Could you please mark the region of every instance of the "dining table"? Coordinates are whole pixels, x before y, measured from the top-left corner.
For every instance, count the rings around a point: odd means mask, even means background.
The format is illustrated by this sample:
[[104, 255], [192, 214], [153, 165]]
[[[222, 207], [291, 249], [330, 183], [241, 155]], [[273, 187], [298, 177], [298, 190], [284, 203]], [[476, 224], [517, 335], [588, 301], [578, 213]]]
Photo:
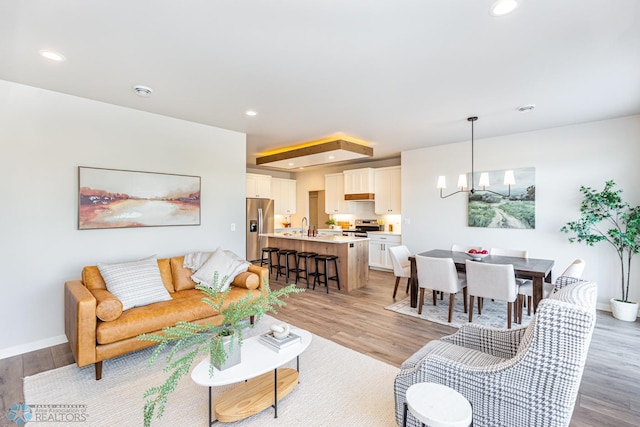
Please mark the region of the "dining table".
[[[533, 304], [536, 309], [543, 296], [543, 286], [544, 282], [551, 282], [551, 271], [554, 265], [554, 261], [545, 259], [526, 258], [492, 255], [488, 255], [480, 260], [474, 261], [468, 253], [462, 252], [438, 249], [423, 252], [418, 255], [439, 258], [452, 258], [457, 270], [462, 272], [466, 272], [466, 261], [478, 262], [494, 264], [512, 264], [517, 278], [532, 279], [533, 287]], [[410, 306], [414, 308], [417, 307], [419, 285], [417, 275], [417, 269], [415, 260], [415, 256], [409, 256], [411, 267]]]

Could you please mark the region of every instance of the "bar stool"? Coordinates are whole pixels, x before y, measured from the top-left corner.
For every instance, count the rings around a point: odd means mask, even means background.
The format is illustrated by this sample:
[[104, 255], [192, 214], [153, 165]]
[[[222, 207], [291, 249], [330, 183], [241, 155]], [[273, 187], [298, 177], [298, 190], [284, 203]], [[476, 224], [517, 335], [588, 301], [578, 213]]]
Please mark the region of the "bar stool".
[[[297, 255], [296, 267], [294, 270], [296, 273], [296, 283], [302, 278], [306, 280], [307, 290], [309, 287], [309, 264], [310, 260], [314, 259], [318, 254], [314, 252], [299, 252]], [[305, 264], [304, 269], [300, 268], [300, 261], [304, 259]], [[305, 274], [304, 278], [300, 273], [304, 273]]]
[[[290, 280], [289, 279], [289, 273], [295, 269], [296, 262], [296, 258], [297, 251], [290, 249], [282, 249], [278, 251], [278, 262], [276, 280], [278, 279], [281, 274], [286, 276], [286, 281]], [[291, 265], [289, 261], [291, 256], [293, 256], [293, 262]], [[285, 269], [283, 274], [282, 269]], [[284, 261], [282, 258], [284, 255]]]
[[[334, 255], [328, 255], [322, 254], [315, 257], [316, 262], [315, 265], [316, 271], [312, 274], [314, 277], [313, 291], [315, 288], [316, 282], [322, 286], [323, 282], [322, 278], [324, 278], [324, 284], [326, 288], [327, 293], [329, 293], [329, 286], [328, 284], [329, 280], [333, 280], [337, 282], [338, 291], [340, 290], [340, 286], [338, 268], [337, 259], [338, 261], [338, 256]], [[334, 261], [335, 276], [329, 276], [329, 261]], [[322, 262], [324, 265], [324, 271], [320, 271], [319, 267]]]
[[445, 385], [434, 383], [416, 383], [409, 387], [406, 392], [406, 401], [404, 405], [403, 422], [403, 427], [407, 426], [407, 408], [422, 426], [437, 427], [468, 427], [473, 425], [472, 409], [471, 405], [465, 397], [455, 390]]
[[[260, 264], [261, 268], [264, 264], [268, 264], [269, 274], [269, 278], [271, 278], [271, 274], [272, 268], [277, 267], [277, 263], [272, 263], [272, 255], [275, 254], [276, 256], [276, 261], [278, 261], [277, 255], [279, 251], [279, 248], [273, 247], [263, 247], [261, 250], [261, 257]], [[266, 259], [265, 257], [266, 254]]]

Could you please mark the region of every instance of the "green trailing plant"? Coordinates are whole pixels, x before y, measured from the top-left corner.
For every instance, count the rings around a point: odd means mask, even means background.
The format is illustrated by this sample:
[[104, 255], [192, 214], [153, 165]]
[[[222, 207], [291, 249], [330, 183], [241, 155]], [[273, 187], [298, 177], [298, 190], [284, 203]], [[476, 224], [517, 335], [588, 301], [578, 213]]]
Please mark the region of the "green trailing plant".
[[336, 225], [336, 223], [335, 219], [331, 218], [329, 219], [324, 223], [327, 225]]
[[622, 298], [620, 300], [624, 302], [629, 302], [630, 269], [632, 257], [640, 252], [640, 206], [632, 207], [621, 198], [622, 189], [613, 189], [616, 185], [613, 179], [605, 182], [603, 191], [598, 191], [590, 187], [581, 186], [580, 191], [583, 195], [580, 210], [581, 215], [578, 220], [569, 222], [561, 228], [562, 232], [575, 234], [569, 238], [569, 242], [583, 242], [589, 246], [593, 246], [597, 243], [603, 241], [607, 242], [615, 248], [620, 261]]
[[[142, 334], [137, 338], [158, 343], [147, 362], [151, 366], [165, 350], [169, 348], [165, 358], [166, 362], [163, 370], [170, 373], [163, 385], [148, 388], [143, 395], [146, 400], [144, 407], [144, 427], [150, 427], [153, 417], [160, 418], [163, 414], [169, 394], [176, 389], [180, 379], [187, 374], [199, 355], [208, 355], [210, 364], [209, 376], [213, 376], [215, 364], [219, 366], [225, 361], [234, 346], [242, 346], [242, 331], [253, 326], [246, 319], [254, 315], [254, 324], [267, 313], [277, 313], [276, 309], [287, 304], [282, 299], [293, 293], [303, 292], [303, 289], [296, 288], [294, 284], [272, 291], [265, 280], [264, 286], [265, 290], [260, 296], [249, 295], [237, 301], [229, 303], [225, 309], [225, 301], [229, 294], [230, 289], [220, 293], [216, 290], [219, 280], [217, 272], [213, 280], [213, 288], [199, 285], [195, 287], [204, 293], [203, 301], [224, 317], [220, 325], [207, 324], [201, 325], [190, 322], [179, 322], [174, 326], [163, 328], [162, 333], [156, 334]], [[231, 336], [226, 348], [223, 339], [227, 336]]]

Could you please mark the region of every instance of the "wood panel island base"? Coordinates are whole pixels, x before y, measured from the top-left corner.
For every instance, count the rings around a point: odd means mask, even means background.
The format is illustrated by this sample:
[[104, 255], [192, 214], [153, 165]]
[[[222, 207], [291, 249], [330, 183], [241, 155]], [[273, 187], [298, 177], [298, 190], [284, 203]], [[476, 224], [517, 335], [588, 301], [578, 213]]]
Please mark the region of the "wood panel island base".
[[[323, 235], [315, 237], [272, 233], [262, 235], [268, 237], [268, 246], [284, 249], [291, 249], [301, 252], [315, 252], [319, 254], [329, 254], [338, 256], [338, 268], [341, 290], [348, 292], [367, 285], [369, 276], [368, 264], [369, 260], [369, 239], [343, 236]], [[331, 281], [330, 286], [336, 284]], [[330, 263], [330, 272], [332, 267]]]

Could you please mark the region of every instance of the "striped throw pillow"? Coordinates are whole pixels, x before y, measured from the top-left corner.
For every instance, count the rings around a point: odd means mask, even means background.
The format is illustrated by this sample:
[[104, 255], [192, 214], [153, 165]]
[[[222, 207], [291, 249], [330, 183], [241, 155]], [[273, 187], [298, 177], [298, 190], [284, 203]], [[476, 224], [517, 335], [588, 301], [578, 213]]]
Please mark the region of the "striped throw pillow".
[[118, 263], [98, 263], [98, 268], [105, 281], [108, 291], [121, 301], [123, 311], [133, 307], [142, 306], [157, 302], [171, 300], [171, 296], [163, 284], [156, 256], [138, 260], [138, 261]]

